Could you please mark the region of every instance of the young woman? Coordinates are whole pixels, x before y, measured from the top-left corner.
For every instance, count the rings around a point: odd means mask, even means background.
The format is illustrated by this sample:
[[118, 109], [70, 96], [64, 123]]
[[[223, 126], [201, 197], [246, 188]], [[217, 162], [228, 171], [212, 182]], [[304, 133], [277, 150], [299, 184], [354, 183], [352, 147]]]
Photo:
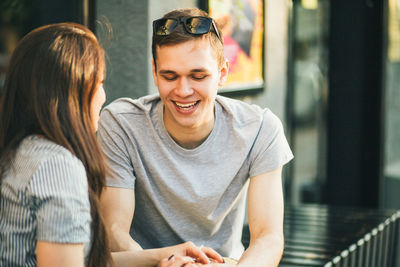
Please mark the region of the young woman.
[[[105, 101], [105, 92], [103, 86], [105, 71], [104, 52], [93, 33], [82, 25], [70, 23], [61, 23], [41, 27], [32, 31], [22, 39], [12, 55], [0, 101], [0, 266], [94, 266], [98, 267], [111, 265], [124, 266], [145, 266], [150, 264], [141, 260], [146, 251], [134, 254], [129, 252], [110, 253], [98, 201], [102, 190], [107, 169], [95, 135], [100, 110]], [[162, 261], [159, 266], [179, 266], [193, 261], [191, 257], [199, 258], [201, 263], [208, 261], [204, 252], [189, 242], [183, 245], [166, 248], [165, 252], [177, 255]], [[159, 262], [152, 262], [153, 267]]]

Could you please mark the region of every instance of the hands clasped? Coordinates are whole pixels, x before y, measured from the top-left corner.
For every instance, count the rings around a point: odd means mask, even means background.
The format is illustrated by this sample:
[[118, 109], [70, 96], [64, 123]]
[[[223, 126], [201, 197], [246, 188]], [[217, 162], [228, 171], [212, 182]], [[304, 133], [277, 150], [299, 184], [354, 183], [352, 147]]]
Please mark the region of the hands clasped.
[[185, 243], [175, 246], [175, 250], [173, 255], [160, 261], [157, 267], [185, 267], [206, 266], [210, 267], [222, 265], [224, 261], [220, 254], [211, 248], [202, 246], [198, 247], [191, 242], [185, 242]]

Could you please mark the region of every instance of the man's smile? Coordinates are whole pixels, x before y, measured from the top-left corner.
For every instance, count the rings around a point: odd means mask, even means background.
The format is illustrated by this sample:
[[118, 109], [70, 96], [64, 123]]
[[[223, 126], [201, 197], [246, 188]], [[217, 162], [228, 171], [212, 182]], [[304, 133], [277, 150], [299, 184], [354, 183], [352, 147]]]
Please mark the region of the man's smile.
[[200, 100], [196, 101], [188, 103], [183, 103], [175, 101], [172, 101], [177, 108], [187, 111], [192, 109], [196, 107], [200, 102]]

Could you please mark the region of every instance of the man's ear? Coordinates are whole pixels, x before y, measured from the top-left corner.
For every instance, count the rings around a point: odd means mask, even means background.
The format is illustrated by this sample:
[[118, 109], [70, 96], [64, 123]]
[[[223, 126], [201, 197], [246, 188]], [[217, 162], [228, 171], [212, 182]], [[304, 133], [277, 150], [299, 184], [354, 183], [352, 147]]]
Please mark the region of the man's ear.
[[152, 63], [152, 71], [153, 79], [155, 86], [157, 86], [158, 88], [157, 76], [156, 72], [156, 68], [155, 63], [153, 58]]
[[220, 77], [219, 81], [218, 86], [221, 87], [224, 85], [228, 75], [229, 69], [229, 62], [226, 58], [220, 69]]

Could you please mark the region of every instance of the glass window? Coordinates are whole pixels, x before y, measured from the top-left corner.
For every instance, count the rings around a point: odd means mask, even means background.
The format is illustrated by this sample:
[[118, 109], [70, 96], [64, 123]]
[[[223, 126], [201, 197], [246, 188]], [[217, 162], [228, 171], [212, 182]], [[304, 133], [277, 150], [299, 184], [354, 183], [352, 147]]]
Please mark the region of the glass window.
[[21, 37], [26, 33], [25, 24], [31, 19], [33, 6], [34, 1], [18, 0], [13, 1], [3, 1], [0, 5], [0, 93], [5, 79], [5, 74], [9, 58]]
[[325, 179], [325, 113], [327, 89], [327, 16], [328, 10], [327, 1], [309, 0], [293, 0], [291, 31], [291, 59], [289, 63], [290, 72], [289, 79], [289, 95], [291, 102], [289, 109], [291, 140], [295, 156], [291, 171], [291, 181], [287, 184], [290, 186], [289, 193], [292, 204], [308, 202], [321, 202], [321, 192]]
[[384, 183], [381, 201], [384, 207], [391, 208], [400, 208], [400, 121], [400, 36], [400, 0], [388, 0], [388, 19], [387, 40], [388, 42], [386, 62], [386, 74], [385, 85], [386, 89], [385, 110], [385, 151], [384, 174]]

